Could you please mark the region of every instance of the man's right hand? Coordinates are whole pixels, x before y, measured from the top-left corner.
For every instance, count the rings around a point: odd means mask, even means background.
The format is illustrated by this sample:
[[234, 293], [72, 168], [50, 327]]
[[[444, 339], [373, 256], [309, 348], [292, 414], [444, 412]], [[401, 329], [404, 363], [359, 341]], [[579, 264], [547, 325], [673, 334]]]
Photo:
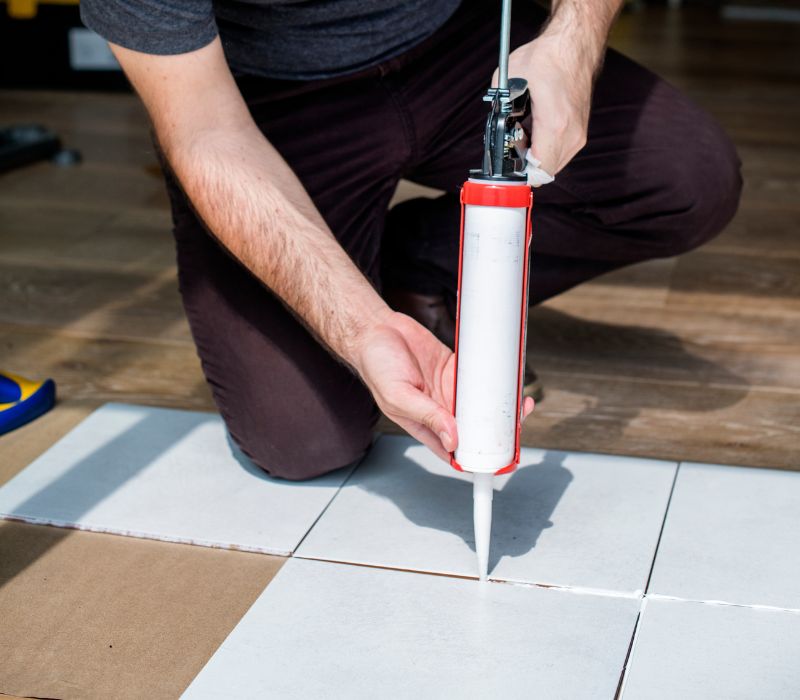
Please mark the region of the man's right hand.
[[452, 414], [452, 405], [455, 365], [453, 353], [429, 331], [410, 317], [396, 312], [388, 312], [380, 320], [366, 328], [359, 338], [353, 354], [353, 364], [385, 415], [427, 446], [442, 459], [449, 461], [449, 453], [456, 448], [458, 439], [455, 420]]
[[[357, 346], [353, 353], [354, 365], [384, 414], [429, 448], [442, 459], [449, 462], [449, 453], [456, 449], [458, 442], [456, 423], [453, 414], [453, 394], [455, 378], [455, 355], [428, 330], [408, 316], [395, 312], [390, 312], [374, 322], [359, 337]], [[523, 420], [533, 411], [534, 401], [526, 396], [522, 408]]]

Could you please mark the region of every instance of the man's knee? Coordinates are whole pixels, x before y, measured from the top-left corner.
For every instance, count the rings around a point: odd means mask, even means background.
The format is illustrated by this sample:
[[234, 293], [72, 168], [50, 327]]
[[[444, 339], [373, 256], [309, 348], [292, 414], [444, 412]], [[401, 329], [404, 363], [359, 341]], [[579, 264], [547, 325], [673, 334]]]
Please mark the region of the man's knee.
[[698, 111], [698, 122], [682, 149], [676, 151], [672, 160], [664, 165], [664, 212], [662, 216], [664, 255], [669, 256], [685, 253], [707, 242], [723, 231], [737, 211], [742, 187], [741, 166], [736, 150], [729, 138], [710, 116]]
[[229, 422], [229, 432], [232, 439], [246, 456], [257, 466], [273, 477], [294, 481], [311, 479], [355, 463], [365, 455], [372, 443], [373, 434], [371, 421], [353, 427], [346, 432], [338, 431], [335, 436], [326, 435], [323, 429], [312, 435], [313, 428], [309, 427], [308, 434], [276, 435], [267, 430], [236, 431]]

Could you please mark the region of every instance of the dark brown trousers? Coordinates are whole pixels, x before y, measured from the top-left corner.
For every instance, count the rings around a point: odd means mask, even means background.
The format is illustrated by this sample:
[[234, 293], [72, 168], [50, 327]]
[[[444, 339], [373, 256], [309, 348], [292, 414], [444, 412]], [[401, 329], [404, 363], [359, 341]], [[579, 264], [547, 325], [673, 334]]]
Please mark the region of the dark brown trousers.
[[[455, 292], [459, 206], [457, 193], [470, 168], [479, 166], [487, 105], [481, 101], [497, 62], [498, 2], [466, 3], [439, 32], [406, 54], [355, 75], [312, 82], [287, 82], [238, 75], [237, 79], [256, 123], [295, 171], [342, 246], [378, 288], [386, 284], [420, 292]], [[730, 141], [710, 116], [669, 84], [618, 53], [609, 50], [594, 95], [587, 144], [552, 184], [536, 190], [533, 217], [531, 303], [539, 302], [605, 272], [646, 259], [676, 255], [702, 244], [721, 230], [736, 212], [741, 186], [738, 158]], [[198, 220], [170, 175], [166, 176], [173, 209], [181, 294], [205, 374], [233, 439], [267, 473], [291, 479], [306, 479], [349, 464], [367, 450], [378, 411], [360, 380], [326, 352], [271, 293], [220, 247]], [[512, 46], [520, 45], [536, 36], [545, 15], [532, 3], [515, 6]], [[440, 198], [412, 200], [386, 211], [400, 178], [446, 191]]]

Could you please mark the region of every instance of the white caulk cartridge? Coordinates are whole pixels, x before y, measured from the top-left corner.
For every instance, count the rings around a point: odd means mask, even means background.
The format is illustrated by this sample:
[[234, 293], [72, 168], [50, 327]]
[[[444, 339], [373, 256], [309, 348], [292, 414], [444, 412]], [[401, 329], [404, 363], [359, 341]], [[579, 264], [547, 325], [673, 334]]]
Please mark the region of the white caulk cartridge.
[[523, 380], [527, 315], [528, 265], [530, 248], [532, 191], [526, 182], [485, 182], [473, 177], [462, 188], [462, 218], [455, 348], [456, 372], [453, 403], [459, 438], [458, 447], [451, 457], [452, 467], [474, 473], [474, 510], [475, 540], [481, 580], [486, 579], [491, 528], [493, 476], [512, 472], [519, 462]]

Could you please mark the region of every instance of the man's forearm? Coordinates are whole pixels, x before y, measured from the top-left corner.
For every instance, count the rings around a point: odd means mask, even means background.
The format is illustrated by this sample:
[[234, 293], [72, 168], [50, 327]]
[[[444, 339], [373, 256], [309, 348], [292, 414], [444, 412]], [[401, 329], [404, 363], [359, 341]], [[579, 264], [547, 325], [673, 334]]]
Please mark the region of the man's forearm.
[[112, 44], [112, 48], [151, 116], [160, 145], [194, 207], [210, 231], [244, 265], [289, 307], [332, 351], [360, 372], [358, 342], [366, 327], [378, 324], [392, 313], [333, 236], [295, 174], [257, 128], [227, 66], [218, 37], [207, 46], [189, 53], [170, 56], [147, 55]]
[[542, 32], [542, 36], [560, 37], [565, 40], [564, 50], [571, 52], [575, 65], [580, 65], [596, 74], [601, 64], [610, 29], [622, 5], [625, 0], [552, 0], [551, 15]]
[[166, 149], [168, 158], [192, 203], [208, 227], [226, 248], [289, 306], [329, 348], [351, 366], [357, 365], [357, 342], [368, 324], [379, 322], [390, 310], [333, 236], [299, 181], [280, 155], [252, 125], [232, 133], [215, 133]]

